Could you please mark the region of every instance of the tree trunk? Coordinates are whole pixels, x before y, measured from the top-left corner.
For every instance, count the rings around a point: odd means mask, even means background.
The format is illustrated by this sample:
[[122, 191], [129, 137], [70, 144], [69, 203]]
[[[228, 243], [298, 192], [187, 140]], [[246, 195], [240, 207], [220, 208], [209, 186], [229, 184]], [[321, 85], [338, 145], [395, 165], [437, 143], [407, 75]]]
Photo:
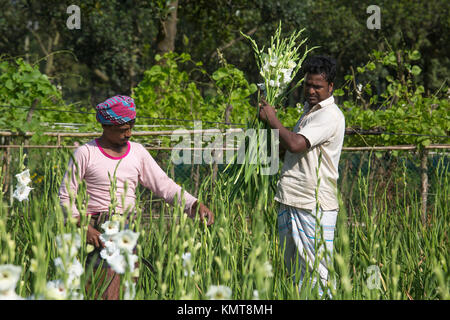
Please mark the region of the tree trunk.
[[227, 104], [227, 106], [225, 110], [225, 123], [230, 124], [230, 118], [233, 107], [233, 105], [229, 104]]
[[29, 54], [30, 42], [29, 35], [26, 35], [25, 38], [24, 48], [25, 54], [25, 60], [28, 64], [29, 62], [30, 52]]
[[172, 0], [168, 5], [169, 13], [168, 11], [167, 17], [161, 17], [158, 34], [157, 36], [156, 53], [162, 55], [168, 52], [174, 51], [175, 47], [175, 41], [177, 30], [177, 16], [178, 0]]
[[59, 32], [57, 31], [54, 38], [49, 38], [48, 47], [47, 49], [48, 55], [45, 71], [45, 73], [47, 76], [51, 76], [52, 73], [54, 68], [53, 64], [54, 60], [54, 55], [52, 54], [52, 50], [58, 45], [60, 36]]
[[423, 77], [424, 89], [426, 96], [429, 96], [430, 94], [430, 84], [429, 86], [430, 80], [430, 74], [431, 54], [427, 54], [425, 51], [423, 57], [424, 62], [423, 67], [423, 71], [422, 73]]

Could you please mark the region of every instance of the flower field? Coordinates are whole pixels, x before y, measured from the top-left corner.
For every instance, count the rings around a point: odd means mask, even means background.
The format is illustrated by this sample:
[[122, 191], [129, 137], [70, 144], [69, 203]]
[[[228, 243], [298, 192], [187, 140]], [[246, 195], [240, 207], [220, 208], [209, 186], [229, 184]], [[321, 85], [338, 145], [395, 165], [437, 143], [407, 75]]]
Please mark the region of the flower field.
[[[377, 6], [358, 1], [138, 1], [80, 1], [79, 5], [64, 1], [2, 0], [0, 19], [0, 142], [0, 300], [116, 300], [118, 286], [120, 300], [174, 301], [184, 305], [176, 314], [209, 317], [211, 308], [190, 309], [184, 299], [212, 305], [211, 300], [249, 301], [246, 315], [262, 313], [263, 301], [280, 301], [289, 317], [285, 300], [450, 300], [449, 200], [450, 100], [448, 51], [449, 1], [379, 1]], [[86, 153], [79, 157], [84, 164], [90, 195], [100, 195], [90, 211], [110, 211], [89, 215], [86, 181], [78, 181], [78, 191], [58, 194], [73, 151], [104, 131], [96, 146], [109, 160]], [[178, 184], [200, 201], [195, 207], [213, 223], [186, 216], [183, 204], [195, 201], [167, 203], [156, 194], [172, 199], [173, 186], [157, 168], [152, 159]], [[289, 255], [297, 244], [310, 268], [305, 274], [285, 262], [284, 233]], [[133, 197], [128, 186], [136, 192], [136, 207], [123, 214], [116, 213]], [[301, 207], [302, 214], [292, 214], [274, 200], [276, 194], [284, 203]], [[124, 148], [129, 137], [150, 152], [152, 160], [140, 146]], [[109, 171], [116, 163], [128, 166], [117, 175]], [[328, 282], [316, 283], [320, 266], [322, 278], [328, 275]], [[237, 306], [222, 313], [245, 314]], [[72, 219], [70, 210], [76, 207], [81, 219]], [[60, 204], [70, 196], [70, 204], [64, 212]], [[315, 206], [324, 216], [307, 214]], [[222, 312], [234, 302], [219, 302]], [[109, 282], [103, 280], [110, 274], [119, 274]]]
[[[211, 175], [204, 175], [197, 195], [215, 214], [215, 224], [209, 227], [187, 217], [178, 206], [172, 207], [153, 198], [150, 192], [139, 188], [137, 218], [130, 226], [128, 233], [122, 233], [123, 221], [117, 216], [116, 222], [104, 225], [104, 239], [122, 248], [122, 264], [116, 257], [110, 258], [105, 250], [104, 262], [121, 268], [122, 277], [121, 298], [127, 299], [358, 299], [449, 299], [449, 251], [448, 164], [443, 156], [433, 170], [433, 195], [428, 212], [428, 221], [425, 225], [421, 223], [420, 196], [409, 184], [406, 166], [403, 171], [403, 182], [397, 183], [395, 191], [374, 188], [378, 199], [369, 206], [369, 191], [368, 180], [370, 172], [359, 171], [354, 191], [358, 200], [353, 202], [353, 213], [350, 220], [342, 199], [338, 220], [334, 246], [333, 261], [328, 288], [331, 295], [320, 296], [316, 288], [310, 288], [306, 282], [300, 289], [292, 276], [287, 274], [278, 238], [277, 221], [277, 204], [269, 197], [267, 207], [246, 201], [255, 190], [245, 190], [239, 195], [231, 199], [229, 193], [232, 187], [225, 174], [213, 181]], [[87, 285], [93, 273], [93, 268], [85, 260], [92, 247], [86, 244], [87, 218], [83, 219], [79, 228], [69, 219], [66, 224], [59, 204], [58, 189], [68, 162], [70, 150], [57, 149], [49, 152], [31, 151], [26, 158], [17, 152], [13, 154], [9, 190], [2, 185], [0, 215], [0, 299], [96, 299], [103, 288]], [[82, 186], [74, 199], [83, 214], [86, 208], [86, 195]], [[13, 191], [25, 187], [29, 193], [12, 196]], [[136, 240], [137, 246], [135, 254], [129, 250]], [[44, 178], [38, 183], [31, 178], [35, 175]], [[134, 258], [138, 261], [138, 268], [133, 267]], [[30, 172], [19, 176], [14, 176], [26, 170]]]

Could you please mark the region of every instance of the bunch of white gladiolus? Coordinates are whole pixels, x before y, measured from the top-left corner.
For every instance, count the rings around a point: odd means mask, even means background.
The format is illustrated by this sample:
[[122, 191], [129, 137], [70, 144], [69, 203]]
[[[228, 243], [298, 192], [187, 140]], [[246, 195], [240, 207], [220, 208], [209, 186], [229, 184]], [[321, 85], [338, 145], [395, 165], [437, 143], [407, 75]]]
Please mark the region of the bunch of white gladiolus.
[[300, 47], [307, 41], [307, 37], [298, 43], [299, 38], [305, 29], [293, 32], [288, 38], [281, 38], [281, 21], [275, 33], [271, 38], [271, 43], [266, 53], [263, 46], [261, 50], [251, 37], [243, 34], [251, 43], [254, 51], [257, 64], [264, 82], [257, 85], [263, 91], [266, 96], [266, 101], [273, 106], [278, 106], [289, 91], [301, 84], [301, 80], [292, 88], [288, 90], [289, 85], [295, 77], [308, 53], [315, 48], [308, 49], [307, 45], [303, 55], [300, 55]]
[[[258, 106], [253, 122], [248, 125], [256, 131], [257, 136], [261, 138], [251, 147], [246, 147], [244, 156], [241, 156], [243, 166], [235, 167], [228, 166], [225, 171], [229, 172], [228, 176], [232, 186], [230, 194], [232, 198], [246, 190], [250, 202], [255, 203], [257, 210], [267, 210], [270, 197], [270, 183], [269, 176], [273, 176], [278, 170], [279, 158], [279, 139], [277, 130], [271, 130], [270, 125], [259, 120], [260, 110]], [[313, 49], [306, 48], [303, 54], [300, 54], [300, 49], [307, 39], [299, 39], [304, 29], [296, 31], [286, 38], [281, 36], [281, 22], [275, 33], [271, 38], [268, 50], [260, 49], [256, 41], [247, 35], [241, 34], [251, 43], [263, 83], [258, 85], [268, 104], [274, 107], [281, 107], [284, 99], [294, 89], [301, 84], [302, 80], [298, 81], [295, 85], [291, 85], [308, 53]], [[269, 153], [272, 157], [269, 162]]]
[[105, 246], [105, 247], [100, 253], [101, 257], [106, 260], [109, 265], [116, 273], [123, 274], [127, 269], [133, 273], [135, 269], [134, 265], [138, 258], [133, 252], [134, 247], [136, 246], [139, 234], [130, 230], [125, 230], [119, 231], [119, 221], [110, 220], [104, 223], [101, 227], [105, 231], [100, 237]]
[[[127, 272], [136, 277], [139, 270], [135, 268], [135, 264], [138, 260], [138, 257], [133, 252], [140, 234], [127, 229], [119, 232], [120, 220], [111, 219], [100, 226], [105, 232], [100, 236], [100, 240], [104, 243], [105, 248], [101, 250], [100, 255], [116, 273], [121, 274]], [[125, 287], [125, 292], [124, 299], [133, 299], [135, 295], [135, 283], [130, 278], [126, 278], [124, 283]]]
[[264, 54], [264, 63], [260, 71], [260, 75], [267, 81], [259, 86], [267, 91], [266, 83], [268, 83], [268, 87], [279, 88], [279, 90], [274, 90], [275, 97], [278, 97], [287, 87], [292, 80], [293, 73], [294, 69], [297, 65], [293, 60], [288, 60], [286, 64], [279, 60], [277, 56], [271, 54], [271, 50], [269, 47], [269, 54]]
[[81, 238], [79, 234], [66, 233], [66, 234], [56, 236], [56, 246], [59, 256], [54, 259], [57, 275], [59, 275], [61, 279], [54, 280], [47, 282], [46, 294], [46, 298], [59, 300], [64, 299], [83, 299], [83, 295], [79, 292], [80, 286], [80, 278], [84, 271], [83, 267], [77, 257], [78, 251], [81, 246]]
[[[79, 291], [80, 287], [80, 278], [84, 271], [82, 266], [76, 256], [81, 245], [80, 235], [76, 234], [74, 235], [70, 233], [56, 236], [56, 247], [59, 255], [54, 261], [58, 278], [47, 282], [46, 287], [42, 295], [32, 295], [26, 299], [50, 299], [54, 300], [75, 299], [83, 299], [83, 294]], [[23, 300], [24, 298], [16, 294], [15, 290], [22, 271], [21, 267], [10, 264], [0, 265], [0, 300]]]

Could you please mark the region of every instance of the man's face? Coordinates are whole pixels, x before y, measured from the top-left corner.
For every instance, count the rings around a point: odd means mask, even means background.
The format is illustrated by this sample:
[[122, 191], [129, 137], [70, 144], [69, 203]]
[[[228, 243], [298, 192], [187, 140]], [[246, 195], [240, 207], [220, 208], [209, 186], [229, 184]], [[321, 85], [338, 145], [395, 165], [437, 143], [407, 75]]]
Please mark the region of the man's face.
[[305, 78], [304, 89], [304, 94], [309, 105], [312, 106], [328, 98], [332, 95], [333, 87], [333, 83], [328, 83], [323, 74], [311, 74], [307, 73]]
[[104, 132], [104, 134], [111, 143], [118, 146], [122, 146], [126, 145], [128, 141], [132, 134], [132, 128], [134, 127], [134, 123], [130, 123], [132, 124], [117, 125], [107, 126], [103, 126]]

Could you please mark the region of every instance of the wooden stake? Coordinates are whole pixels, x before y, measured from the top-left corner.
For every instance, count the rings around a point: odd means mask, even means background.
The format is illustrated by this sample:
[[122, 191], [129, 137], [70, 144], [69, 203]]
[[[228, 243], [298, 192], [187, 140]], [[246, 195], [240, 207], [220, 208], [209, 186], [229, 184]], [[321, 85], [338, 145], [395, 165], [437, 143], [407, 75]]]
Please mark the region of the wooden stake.
[[428, 173], [427, 175], [428, 168], [427, 164], [428, 160], [428, 150], [424, 148], [421, 152], [421, 201], [422, 221], [423, 225], [426, 225], [427, 221], [427, 204], [428, 184]]

